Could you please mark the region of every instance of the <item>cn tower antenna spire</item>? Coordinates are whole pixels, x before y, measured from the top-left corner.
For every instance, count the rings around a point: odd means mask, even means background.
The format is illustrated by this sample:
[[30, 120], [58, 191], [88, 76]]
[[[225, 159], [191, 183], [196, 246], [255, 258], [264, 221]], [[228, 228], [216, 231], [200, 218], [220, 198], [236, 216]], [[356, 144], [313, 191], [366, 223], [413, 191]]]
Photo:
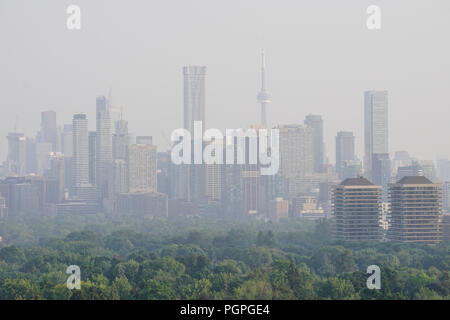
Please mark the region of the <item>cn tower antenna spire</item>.
[[261, 124], [263, 127], [267, 127], [267, 123], [266, 108], [267, 104], [271, 102], [270, 96], [266, 89], [266, 65], [265, 54], [264, 49], [262, 49], [261, 54], [262, 58], [261, 73], [261, 89], [257, 96], [257, 100], [261, 105]]

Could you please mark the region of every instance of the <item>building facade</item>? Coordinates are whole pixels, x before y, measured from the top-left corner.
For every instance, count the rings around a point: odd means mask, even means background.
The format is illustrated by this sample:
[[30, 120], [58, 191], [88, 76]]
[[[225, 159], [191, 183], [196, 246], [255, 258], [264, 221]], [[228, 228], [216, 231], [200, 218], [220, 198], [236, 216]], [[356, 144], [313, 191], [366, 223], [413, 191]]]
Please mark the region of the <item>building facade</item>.
[[442, 239], [442, 230], [441, 226], [443, 213], [442, 212], [442, 188], [441, 184], [435, 184], [423, 176], [405, 176], [396, 183], [391, 185], [389, 192], [391, 206], [390, 211], [391, 224], [388, 232], [388, 236], [391, 241], [433, 244], [439, 243]]
[[355, 138], [353, 132], [341, 131], [337, 133], [336, 140], [336, 164], [335, 168], [338, 175], [340, 179], [345, 179], [344, 174], [344, 168], [350, 164], [355, 160]]
[[323, 132], [323, 121], [321, 115], [313, 115], [311, 114], [306, 116], [304, 123], [310, 128], [312, 129], [313, 135], [314, 165], [314, 172], [319, 173], [323, 172], [324, 168], [325, 158], [325, 150]]
[[313, 130], [307, 126], [299, 125], [283, 125], [278, 127], [279, 131], [280, 164], [280, 173], [287, 181], [289, 199], [296, 195], [299, 191], [297, 187], [299, 184], [296, 182], [301, 178], [307, 176], [312, 175], [314, 170], [314, 157], [313, 134]]
[[73, 144], [72, 167], [72, 187], [77, 187], [89, 184], [89, 152], [88, 129], [88, 122], [87, 118], [85, 114], [75, 114], [73, 117], [72, 127], [73, 137]]
[[129, 181], [128, 185], [130, 193], [141, 192], [157, 192], [157, 150], [156, 146], [146, 145], [130, 145], [128, 153], [128, 177]]
[[56, 111], [45, 111], [41, 113], [41, 142], [46, 142], [52, 144], [52, 152], [56, 152], [60, 151], [60, 145], [58, 136], [58, 132], [56, 122]]
[[184, 85], [184, 128], [188, 130], [192, 133], [194, 128], [194, 121], [202, 121], [204, 129], [205, 127], [205, 88], [206, 66], [190, 66], [192, 65], [183, 67]]
[[96, 156], [95, 183], [100, 192], [102, 198], [108, 198], [108, 172], [112, 158], [112, 122], [109, 101], [103, 96], [97, 98], [96, 103]]
[[384, 154], [389, 152], [388, 139], [388, 91], [366, 91], [364, 94], [364, 140], [365, 144], [364, 165], [365, 176], [369, 179], [373, 181], [372, 172], [372, 164], [373, 154]]
[[27, 171], [27, 140], [23, 133], [9, 133], [7, 137], [8, 143], [7, 167], [7, 172], [12, 175], [19, 176], [24, 176]]
[[379, 241], [382, 239], [381, 218], [382, 213], [381, 190], [381, 186], [375, 185], [368, 180], [362, 177], [356, 178], [348, 178], [335, 187], [333, 197], [334, 231], [333, 237], [338, 240], [351, 241]]

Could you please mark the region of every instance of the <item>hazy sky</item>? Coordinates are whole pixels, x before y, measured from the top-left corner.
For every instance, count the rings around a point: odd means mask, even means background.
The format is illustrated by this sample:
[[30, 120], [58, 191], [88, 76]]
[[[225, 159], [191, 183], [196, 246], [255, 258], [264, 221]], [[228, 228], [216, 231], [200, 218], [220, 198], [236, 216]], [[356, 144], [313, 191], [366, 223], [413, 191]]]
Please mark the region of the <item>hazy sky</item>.
[[[112, 90], [113, 104], [123, 108], [131, 132], [137, 135], [153, 135], [158, 146], [167, 147], [171, 131], [182, 126], [182, 66], [189, 64], [207, 65], [206, 104], [207, 127], [228, 128], [246, 127], [259, 121], [260, 112], [256, 97], [260, 84], [260, 48], [265, 48], [267, 58], [268, 88], [273, 101], [267, 109], [270, 124], [302, 123], [308, 113], [321, 114], [324, 119], [327, 154], [334, 163], [334, 138], [338, 130], [355, 131], [358, 155], [363, 156], [363, 91], [371, 89], [389, 90], [390, 151], [405, 150], [422, 159], [433, 159], [440, 154], [450, 154], [450, 0], [314, 0], [304, 1], [220, 0], [180, 0], [176, 1], [126, 0], [0, 0], [0, 160], [6, 156], [6, 134], [13, 130], [17, 119], [18, 129], [31, 136], [40, 128], [40, 111], [51, 109], [56, 111], [59, 124], [70, 123], [73, 113], [84, 112], [88, 114], [90, 128], [95, 129], [95, 98]], [[374, 3], [382, 9], [382, 30], [370, 32], [366, 26], [366, 8]], [[81, 7], [81, 31], [69, 31], [66, 27], [66, 9], [71, 3]]]

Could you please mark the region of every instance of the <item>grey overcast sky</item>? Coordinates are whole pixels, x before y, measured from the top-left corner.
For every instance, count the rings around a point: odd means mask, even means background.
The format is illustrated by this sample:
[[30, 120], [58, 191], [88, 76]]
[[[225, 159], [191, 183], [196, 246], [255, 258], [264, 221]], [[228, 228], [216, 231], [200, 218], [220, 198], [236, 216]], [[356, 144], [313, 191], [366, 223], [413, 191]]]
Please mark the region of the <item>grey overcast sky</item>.
[[[432, 159], [441, 154], [450, 154], [450, 36], [450, 1], [446, 0], [291, 0], [160, 0], [0, 0], [0, 159], [4, 159], [7, 149], [6, 134], [13, 130], [16, 122], [19, 130], [31, 136], [39, 129], [41, 110], [56, 110], [59, 124], [71, 123], [72, 113], [87, 112], [91, 130], [95, 128], [95, 97], [112, 91], [113, 105], [123, 107], [125, 119], [129, 120], [130, 131], [138, 135], [153, 135], [158, 145], [165, 149], [172, 130], [182, 125], [182, 66], [189, 64], [207, 65], [207, 126], [221, 129], [245, 127], [258, 122], [260, 112], [255, 98], [260, 85], [260, 48], [265, 47], [267, 57], [268, 88], [273, 100], [267, 111], [270, 124], [302, 123], [308, 113], [321, 114], [324, 118], [326, 147], [330, 161], [334, 162], [334, 138], [338, 130], [355, 131], [358, 156], [363, 156], [363, 90], [380, 89], [389, 91], [390, 151], [404, 150], [421, 159]], [[378, 31], [369, 31], [366, 26], [366, 8], [372, 4], [380, 6], [382, 11], [382, 28]], [[66, 9], [71, 3], [81, 7], [81, 31], [69, 31], [66, 27]]]

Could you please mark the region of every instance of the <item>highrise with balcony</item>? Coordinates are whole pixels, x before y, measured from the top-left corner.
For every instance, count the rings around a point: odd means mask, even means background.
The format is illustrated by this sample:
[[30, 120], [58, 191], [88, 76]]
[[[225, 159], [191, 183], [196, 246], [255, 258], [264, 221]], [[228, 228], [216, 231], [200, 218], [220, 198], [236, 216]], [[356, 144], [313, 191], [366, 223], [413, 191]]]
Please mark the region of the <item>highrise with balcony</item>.
[[335, 188], [333, 196], [334, 230], [333, 235], [335, 239], [347, 241], [380, 241], [382, 237], [381, 221], [382, 215], [381, 186], [375, 185], [368, 180], [362, 177], [356, 178], [348, 178], [343, 181]]
[[442, 219], [443, 215], [442, 210], [442, 185], [432, 182], [427, 178], [423, 176], [405, 176], [396, 183], [391, 185], [389, 192], [390, 202], [390, 212], [391, 224], [388, 233], [388, 238], [392, 241], [431, 244], [439, 243], [442, 239]]

